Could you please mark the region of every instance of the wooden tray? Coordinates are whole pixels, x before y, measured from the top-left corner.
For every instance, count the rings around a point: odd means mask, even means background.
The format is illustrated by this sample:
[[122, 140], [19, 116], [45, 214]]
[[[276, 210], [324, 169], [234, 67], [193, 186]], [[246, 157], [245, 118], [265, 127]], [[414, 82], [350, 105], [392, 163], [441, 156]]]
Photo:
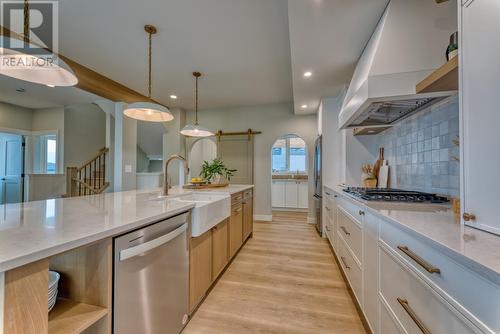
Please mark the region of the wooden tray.
[[225, 187], [229, 185], [229, 183], [224, 183], [222, 184], [192, 184], [184, 185], [183, 188], [186, 189], [203, 189], [216, 188], [220, 188]]

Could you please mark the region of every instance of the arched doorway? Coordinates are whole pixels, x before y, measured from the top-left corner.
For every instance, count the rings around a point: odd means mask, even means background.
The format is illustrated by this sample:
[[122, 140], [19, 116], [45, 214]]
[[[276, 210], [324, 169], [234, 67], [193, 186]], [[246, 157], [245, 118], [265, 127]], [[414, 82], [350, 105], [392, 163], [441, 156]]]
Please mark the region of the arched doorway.
[[306, 142], [300, 137], [294, 134], [287, 134], [277, 139], [274, 143], [271, 149], [272, 165], [271, 170], [272, 188], [272, 209], [282, 211], [302, 211], [306, 212], [308, 208], [308, 155]]

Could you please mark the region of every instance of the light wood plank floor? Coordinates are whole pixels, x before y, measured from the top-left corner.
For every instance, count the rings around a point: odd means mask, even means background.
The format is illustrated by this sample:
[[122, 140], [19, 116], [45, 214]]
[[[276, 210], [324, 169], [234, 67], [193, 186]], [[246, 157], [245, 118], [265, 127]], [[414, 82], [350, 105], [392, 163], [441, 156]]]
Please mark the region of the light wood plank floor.
[[255, 222], [253, 238], [248, 241], [195, 314], [182, 334], [211, 334], [284, 333], [296, 334], [303, 333], [344, 333], [366, 333], [328, 245], [326, 240], [320, 238], [312, 225], [307, 224], [305, 215], [294, 213], [275, 213], [273, 222]]

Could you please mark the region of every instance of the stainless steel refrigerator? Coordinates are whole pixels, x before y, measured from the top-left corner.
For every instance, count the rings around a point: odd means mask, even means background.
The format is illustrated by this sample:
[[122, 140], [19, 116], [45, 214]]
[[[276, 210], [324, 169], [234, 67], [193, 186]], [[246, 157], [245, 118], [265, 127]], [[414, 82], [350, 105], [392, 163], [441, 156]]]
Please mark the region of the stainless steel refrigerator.
[[323, 137], [319, 136], [316, 141], [314, 159], [314, 177], [315, 191], [313, 196], [314, 200], [316, 216], [316, 228], [321, 236], [323, 228], [322, 215], [322, 169], [321, 165], [322, 143], [322, 138]]

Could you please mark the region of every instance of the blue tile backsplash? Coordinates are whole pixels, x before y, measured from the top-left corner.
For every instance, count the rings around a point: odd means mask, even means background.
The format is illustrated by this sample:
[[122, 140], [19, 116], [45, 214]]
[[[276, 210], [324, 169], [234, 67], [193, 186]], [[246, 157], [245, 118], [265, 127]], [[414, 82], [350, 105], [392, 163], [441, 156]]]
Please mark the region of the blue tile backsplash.
[[406, 119], [390, 129], [382, 133], [379, 137], [381, 146], [385, 148], [385, 157], [390, 166], [390, 187], [429, 192], [458, 197], [459, 193], [459, 162], [454, 159], [459, 157], [459, 147], [453, 144], [453, 139], [458, 139], [459, 133], [459, 116], [458, 97], [454, 96], [432, 106], [428, 109]]

